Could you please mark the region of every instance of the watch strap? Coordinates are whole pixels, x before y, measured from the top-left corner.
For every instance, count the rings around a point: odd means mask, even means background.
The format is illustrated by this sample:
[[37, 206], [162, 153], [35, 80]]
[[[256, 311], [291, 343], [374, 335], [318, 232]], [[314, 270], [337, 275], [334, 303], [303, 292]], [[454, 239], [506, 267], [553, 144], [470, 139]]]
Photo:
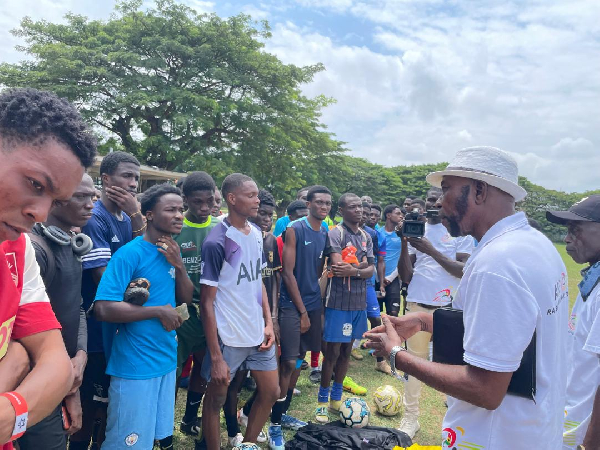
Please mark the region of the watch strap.
[[14, 428], [12, 433], [11, 440], [15, 440], [22, 436], [25, 432], [27, 427], [28, 415], [28, 407], [26, 402], [23, 396], [16, 392], [13, 391], [0, 394], [0, 397], [4, 397], [8, 399], [15, 411], [16, 416]]
[[396, 366], [395, 361], [397, 353], [402, 351], [406, 351], [407, 350], [403, 347], [399, 346], [394, 346], [391, 351], [390, 354], [390, 359], [389, 361], [391, 369], [393, 375], [397, 377], [398, 375], [397, 371], [396, 370]]

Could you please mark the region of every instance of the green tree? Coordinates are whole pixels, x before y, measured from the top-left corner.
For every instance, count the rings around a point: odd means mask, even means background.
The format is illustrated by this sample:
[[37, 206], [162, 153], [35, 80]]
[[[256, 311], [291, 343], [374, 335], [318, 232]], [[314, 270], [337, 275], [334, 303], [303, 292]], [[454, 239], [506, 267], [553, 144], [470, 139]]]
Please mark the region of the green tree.
[[333, 100], [320, 96], [311, 100], [301, 94], [300, 87], [325, 67], [320, 64], [303, 67], [285, 64], [264, 50], [264, 41], [271, 37], [268, 22], [255, 23], [243, 13], [224, 20], [213, 14], [201, 14], [172, 0], [157, 0], [154, 9], [142, 9], [142, 0], [129, 0], [118, 3], [113, 17], [107, 21], [90, 21], [82, 16], [68, 14], [64, 25], [24, 18], [14, 34], [23, 38], [27, 44], [20, 49], [33, 57], [27, 62], [0, 65], [0, 84], [6, 86], [31, 86], [52, 91], [77, 103], [84, 116], [104, 134], [108, 145], [129, 151], [148, 164], [171, 170], [207, 170], [218, 179], [235, 169], [255, 176], [260, 183], [272, 189], [277, 198], [284, 198], [288, 192], [306, 183], [307, 174], [315, 172], [320, 158], [343, 153], [342, 146], [320, 124], [320, 110]]

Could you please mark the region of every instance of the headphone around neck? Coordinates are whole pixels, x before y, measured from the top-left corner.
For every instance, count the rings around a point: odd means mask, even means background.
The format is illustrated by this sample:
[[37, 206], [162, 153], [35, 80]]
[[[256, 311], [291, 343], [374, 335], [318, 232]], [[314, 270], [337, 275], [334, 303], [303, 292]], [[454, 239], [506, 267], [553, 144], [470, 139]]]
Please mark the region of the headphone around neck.
[[44, 224], [40, 224], [44, 236], [53, 242], [63, 246], [71, 245], [74, 254], [78, 256], [82, 256], [90, 252], [93, 247], [93, 243], [90, 237], [82, 233], [72, 234], [66, 232], [58, 227], [52, 225], [50, 226], [45, 226]]

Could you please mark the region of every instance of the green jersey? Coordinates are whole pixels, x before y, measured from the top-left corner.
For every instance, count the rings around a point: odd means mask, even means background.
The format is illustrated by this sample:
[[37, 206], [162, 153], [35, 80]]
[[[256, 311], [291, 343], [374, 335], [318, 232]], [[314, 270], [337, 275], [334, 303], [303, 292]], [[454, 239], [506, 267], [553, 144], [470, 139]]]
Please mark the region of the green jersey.
[[213, 216], [209, 216], [206, 222], [200, 224], [192, 222], [185, 218], [182, 230], [180, 234], [174, 237], [180, 248], [182, 258], [186, 271], [194, 286], [194, 290], [193, 301], [198, 304], [200, 300], [200, 286], [201, 262], [201, 248], [204, 240], [215, 225], [221, 222]]

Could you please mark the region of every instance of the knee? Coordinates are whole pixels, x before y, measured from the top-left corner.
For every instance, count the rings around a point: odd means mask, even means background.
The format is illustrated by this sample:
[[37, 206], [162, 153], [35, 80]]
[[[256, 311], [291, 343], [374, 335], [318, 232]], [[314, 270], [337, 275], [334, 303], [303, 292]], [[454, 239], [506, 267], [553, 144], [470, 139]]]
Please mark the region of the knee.
[[259, 389], [258, 394], [259, 396], [263, 396], [265, 402], [266, 402], [271, 405], [272, 405], [278, 400], [281, 398], [281, 390], [279, 386], [280, 385], [277, 385], [267, 390], [263, 390], [267, 392], [264, 392], [260, 390]]
[[215, 392], [208, 389], [206, 395], [204, 399], [204, 403], [211, 411], [215, 411], [219, 412], [225, 403], [227, 399], [227, 392]]
[[284, 361], [281, 361], [280, 365], [281, 369], [282, 375], [287, 376], [291, 375], [295, 369], [296, 364], [296, 360], [288, 360]]

